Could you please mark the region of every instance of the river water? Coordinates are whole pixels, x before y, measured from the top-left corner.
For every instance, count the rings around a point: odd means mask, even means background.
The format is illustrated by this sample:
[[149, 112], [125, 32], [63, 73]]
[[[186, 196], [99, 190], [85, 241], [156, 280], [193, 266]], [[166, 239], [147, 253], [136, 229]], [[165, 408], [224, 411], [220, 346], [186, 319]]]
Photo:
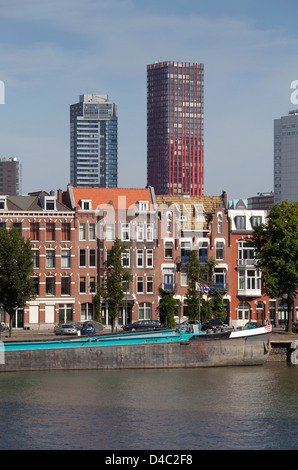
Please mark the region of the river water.
[[214, 450], [264, 450], [268, 449], [281, 450], [298, 448], [298, 366], [282, 363], [268, 363], [262, 366], [196, 369], [156, 370], [145, 370], [75, 371], [4, 373], [0, 375], [0, 449], [69, 450], [153, 450]]

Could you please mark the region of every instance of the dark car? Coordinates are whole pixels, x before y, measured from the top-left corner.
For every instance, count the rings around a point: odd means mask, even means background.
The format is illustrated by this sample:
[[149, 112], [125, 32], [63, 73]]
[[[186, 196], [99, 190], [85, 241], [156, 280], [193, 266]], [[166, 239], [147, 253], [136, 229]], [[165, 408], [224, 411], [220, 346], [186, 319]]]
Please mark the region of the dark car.
[[160, 321], [156, 320], [140, 320], [125, 326], [122, 328], [126, 331], [143, 330], [149, 330], [161, 328], [161, 324]]
[[95, 334], [95, 329], [92, 324], [87, 324], [89, 323], [85, 324], [84, 324], [81, 330], [81, 334], [84, 335], [91, 335]]
[[298, 323], [296, 322], [294, 322], [292, 326], [292, 332], [297, 333], [298, 331]]
[[203, 323], [201, 328], [202, 330], [203, 331], [220, 328], [223, 328], [227, 326], [220, 321], [221, 320], [215, 319], [210, 319], [212, 320], [207, 320], [207, 321]]

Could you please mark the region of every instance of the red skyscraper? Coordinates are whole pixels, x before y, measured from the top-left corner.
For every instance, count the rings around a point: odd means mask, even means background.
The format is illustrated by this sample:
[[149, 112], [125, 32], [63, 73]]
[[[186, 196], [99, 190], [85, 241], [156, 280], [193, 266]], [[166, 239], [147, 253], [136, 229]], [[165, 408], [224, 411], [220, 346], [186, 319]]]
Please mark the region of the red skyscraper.
[[147, 66], [147, 176], [148, 184], [154, 187], [156, 194], [166, 194], [175, 195], [182, 194], [203, 195], [203, 112], [204, 64], [166, 61], [168, 62], [157, 62]]

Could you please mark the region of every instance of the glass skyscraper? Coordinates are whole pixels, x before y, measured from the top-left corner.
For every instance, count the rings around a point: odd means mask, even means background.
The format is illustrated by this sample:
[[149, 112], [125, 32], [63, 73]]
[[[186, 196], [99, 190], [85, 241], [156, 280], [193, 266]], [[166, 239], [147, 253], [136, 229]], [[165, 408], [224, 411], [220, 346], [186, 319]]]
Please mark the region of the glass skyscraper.
[[103, 187], [110, 188], [117, 187], [118, 183], [118, 125], [117, 108], [114, 102], [109, 101], [108, 95], [86, 94], [80, 96], [79, 102], [70, 106], [70, 182], [76, 187]]
[[294, 110], [289, 112], [287, 116], [283, 116], [279, 119], [274, 119], [274, 202], [279, 204], [286, 199], [290, 201], [298, 201], [298, 125], [298, 110]]
[[203, 121], [204, 111], [203, 107], [204, 93], [204, 65], [197, 63], [175, 62], [167, 61], [165, 62], [156, 62], [147, 66], [147, 181], [149, 185], [153, 186], [156, 194], [173, 195], [185, 194], [194, 195], [203, 195], [203, 160], [204, 152], [203, 129]]

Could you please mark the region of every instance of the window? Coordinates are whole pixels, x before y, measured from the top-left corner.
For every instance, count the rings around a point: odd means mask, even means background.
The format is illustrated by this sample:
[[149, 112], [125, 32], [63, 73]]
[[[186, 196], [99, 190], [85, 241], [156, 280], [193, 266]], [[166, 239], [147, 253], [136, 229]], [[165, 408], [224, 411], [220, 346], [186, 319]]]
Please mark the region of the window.
[[130, 240], [130, 225], [127, 223], [123, 223], [121, 227], [122, 228], [121, 239], [122, 241], [126, 241]]
[[146, 286], [147, 293], [153, 293], [153, 277], [151, 276], [147, 276], [146, 281], [146, 282], [147, 288]]
[[222, 289], [226, 288], [226, 269], [224, 268], [215, 267], [214, 270], [214, 282], [217, 288]]
[[79, 266], [81, 267], [85, 267], [86, 265], [86, 250], [84, 249], [80, 249], [79, 254]]
[[20, 222], [13, 222], [12, 227], [14, 229], [18, 230], [21, 236], [22, 234], [22, 223]]
[[93, 304], [91, 303], [83, 303], [81, 306], [81, 321], [85, 321], [92, 320], [93, 318]]
[[6, 222], [0, 222], [0, 230], [5, 230], [6, 228]]
[[147, 201], [139, 201], [138, 207], [139, 205], [139, 211], [148, 211], [149, 207], [149, 202]]
[[173, 242], [165, 242], [165, 258], [173, 259]]
[[70, 276], [66, 276], [68, 277], [62, 277], [61, 280], [61, 295], [70, 295], [71, 293], [71, 280]]
[[32, 250], [33, 260], [33, 266], [34, 268], [38, 268], [40, 267], [39, 260], [39, 251], [38, 249], [34, 249]]
[[30, 222], [30, 239], [35, 241], [39, 240], [39, 223], [34, 222]]
[[94, 249], [90, 249], [89, 252], [89, 266], [92, 267], [96, 267], [96, 250]]
[[255, 252], [254, 248], [250, 246], [247, 242], [239, 242], [238, 245], [238, 265], [242, 266], [247, 265], [254, 265], [255, 263]]
[[46, 294], [49, 295], [55, 295], [55, 279], [56, 278], [47, 276], [46, 279]]
[[191, 242], [181, 242], [181, 261], [182, 263], [186, 263], [190, 261], [190, 260]]
[[258, 226], [262, 224], [262, 217], [260, 216], [252, 216], [251, 221], [252, 227], [254, 227]]
[[79, 240], [84, 241], [82, 240], [86, 240], [86, 224], [84, 223], [80, 223], [79, 226]]
[[241, 229], [245, 230], [246, 228], [246, 217], [244, 216], [236, 216], [234, 220], [235, 220], [235, 225], [236, 229], [240, 230]]
[[55, 250], [49, 249], [51, 250], [46, 250], [46, 268], [55, 268]]
[[144, 224], [142, 223], [138, 223], [137, 226], [137, 241], [143, 241], [144, 239]]
[[143, 293], [144, 289], [143, 280], [143, 276], [138, 276], [137, 279], [137, 293]]
[[85, 276], [81, 276], [80, 279], [79, 288], [79, 292], [82, 293], [86, 293], [86, 278]]
[[152, 223], [148, 223], [147, 226], [146, 237], [147, 241], [153, 241], [153, 225]]
[[35, 292], [35, 293], [38, 297], [39, 293], [39, 277], [33, 277]]
[[89, 286], [89, 292], [92, 293], [96, 293], [96, 278], [93, 276], [90, 277]]
[[152, 268], [153, 266], [153, 249], [148, 249], [146, 252], [146, 264], [147, 268]]
[[50, 211], [55, 210], [55, 199], [53, 198], [46, 198], [45, 201], [45, 210]]
[[224, 242], [217, 241], [216, 244], [216, 259], [219, 260], [223, 260], [224, 258]]
[[109, 241], [114, 241], [115, 237], [115, 228], [114, 224], [107, 224], [106, 227], [106, 240]]
[[91, 210], [92, 208], [91, 200], [82, 200], [81, 203], [81, 209], [84, 210]]
[[259, 270], [253, 270], [239, 269], [238, 274], [238, 289], [241, 290], [260, 290], [261, 288], [261, 275]]
[[129, 249], [125, 249], [123, 253], [122, 254], [122, 266], [127, 268], [130, 267], [130, 251]]
[[70, 268], [71, 266], [71, 251], [68, 249], [62, 249], [61, 254], [61, 268]]
[[151, 318], [151, 304], [146, 302], [144, 302], [139, 304], [139, 319], [142, 320], [150, 320]]
[[59, 304], [59, 323], [67, 323], [73, 320], [73, 309], [71, 304]]
[[167, 213], [166, 219], [167, 225], [167, 233], [171, 233], [171, 226], [172, 218], [171, 213]]
[[62, 241], [70, 241], [71, 239], [71, 224], [66, 222], [63, 222], [61, 225], [61, 237]]
[[46, 240], [49, 241], [55, 241], [55, 223], [46, 223]]
[[181, 272], [181, 286], [188, 286], [188, 277], [187, 272]]
[[94, 241], [96, 240], [96, 224], [94, 223], [90, 223], [89, 226], [89, 240]]
[[138, 249], [137, 252], [137, 267], [143, 267], [143, 260], [144, 256], [143, 249]]
[[221, 234], [222, 232], [222, 214], [219, 213], [217, 217], [218, 225], [218, 233]]

